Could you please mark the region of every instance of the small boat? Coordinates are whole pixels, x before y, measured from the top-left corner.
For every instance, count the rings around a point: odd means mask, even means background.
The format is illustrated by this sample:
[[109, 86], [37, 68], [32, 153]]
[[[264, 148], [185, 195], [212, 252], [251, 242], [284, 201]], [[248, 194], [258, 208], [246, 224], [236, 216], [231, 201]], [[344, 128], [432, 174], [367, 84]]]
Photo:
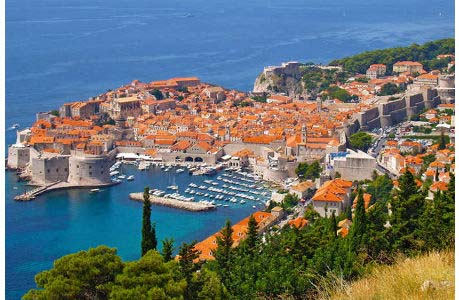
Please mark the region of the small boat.
[[171, 185], [167, 187], [167, 189], [178, 190], [178, 186], [176, 185]]
[[17, 123], [14, 123], [11, 127], [12, 129], [16, 129], [20, 127], [21, 126]]
[[255, 204], [254, 206], [252, 206], [253, 209], [257, 209], [256, 208]]
[[127, 177], [127, 180], [130, 181], [134, 180], [134, 175], [131, 175]]
[[186, 170], [179, 168], [181, 169], [177, 169], [176, 172], [177, 173], [181, 173], [185, 171]]
[[230, 206], [226, 204], [224, 205], [222, 206], [224, 207], [228, 207]]
[[100, 191], [100, 189], [96, 188], [92, 189], [89, 191], [92, 193], [96, 193]]
[[246, 203], [243, 199], [242, 201], [241, 199], [240, 204], [245, 204]]
[[118, 179], [125, 179], [126, 177], [126, 175], [120, 175], [119, 174]]

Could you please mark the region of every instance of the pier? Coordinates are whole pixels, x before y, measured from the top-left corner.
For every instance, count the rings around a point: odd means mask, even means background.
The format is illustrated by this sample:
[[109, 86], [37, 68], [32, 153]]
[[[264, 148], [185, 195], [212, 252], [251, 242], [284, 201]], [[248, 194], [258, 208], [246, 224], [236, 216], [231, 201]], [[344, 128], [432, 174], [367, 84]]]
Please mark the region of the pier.
[[54, 186], [61, 182], [59, 181], [47, 185], [45, 186], [40, 186], [30, 191], [28, 191], [20, 195], [15, 196], [14, 199], [14, 200], [19, 201], [29, 201], [34, 199], [39, 195], [43, 193], [53, 186]]
[[[215, 205], [202, 203], [198, 202], [192, 202], [182, 201], [174, 199], [150, 195], [150, 201], [152, 204], [165, 206], [180, 209], [197, 212], [200, 211], [208, 211], [216, 209]], [[131, 193], [129, 196], [130, 199], [138, 201], [144, 201], [143, 197], [143, 193]]]
[[29, 201], [34, 199], [38, 196], [44, 193], [51, 191], [65, 189], [85, 189], [105, 187], [112, 186], [119, 183], [114, 182], [105, 184], [93, 185], [94, 184], [88, 185], [80, 185], [72, 184], [67, 182], [57, 181], [44, 186], [40, 186], [32, 190], [16, 196], [15, 195], [14, 200], [19, 201]]

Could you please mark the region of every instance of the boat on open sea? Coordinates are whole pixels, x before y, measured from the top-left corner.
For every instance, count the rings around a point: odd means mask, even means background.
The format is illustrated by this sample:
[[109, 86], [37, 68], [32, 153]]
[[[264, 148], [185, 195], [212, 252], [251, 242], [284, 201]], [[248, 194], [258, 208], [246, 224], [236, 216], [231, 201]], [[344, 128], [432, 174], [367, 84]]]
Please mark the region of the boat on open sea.
[[89, 191], [92, 193], [96, 193], [100, 191], [100, 189], [96, 188], [92, 189]]

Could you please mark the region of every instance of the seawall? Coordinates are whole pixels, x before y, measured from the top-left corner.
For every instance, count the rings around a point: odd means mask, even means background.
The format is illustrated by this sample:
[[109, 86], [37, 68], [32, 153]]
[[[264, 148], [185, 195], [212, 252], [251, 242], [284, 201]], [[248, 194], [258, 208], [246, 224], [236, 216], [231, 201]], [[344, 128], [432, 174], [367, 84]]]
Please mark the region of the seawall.
[[[208, 211], [213, 210], [216, 208], [214, 205], [197, 202], [187, 202], [169, 198], [159, 197], [154, 196], [150, 195], [150, 201], [152, 204], [165, 206], [180, 209], [197, 212], [200, 211]], [[141, 201], [143, 202], [143, 193], [131, 193], [128, 197], [132, 200]]]

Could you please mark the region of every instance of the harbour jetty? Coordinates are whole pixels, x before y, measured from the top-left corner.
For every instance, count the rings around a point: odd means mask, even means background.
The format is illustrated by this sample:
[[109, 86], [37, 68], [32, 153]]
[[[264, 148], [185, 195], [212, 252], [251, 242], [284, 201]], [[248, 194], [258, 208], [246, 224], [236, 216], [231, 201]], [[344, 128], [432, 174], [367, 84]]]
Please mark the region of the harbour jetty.
[[[180, 209], [197, 212], [200, 211], [208, 211], [213, 210], [217, 207], [215, 205], [198, 202], [192, 202], [182, 201], [174, 199], [150, 195], [150, 202], [153, 204], [165, 206]], [[128, 195], [130, 199], [138, 201], [143, 201], [143, 193], [132, 193]]]

